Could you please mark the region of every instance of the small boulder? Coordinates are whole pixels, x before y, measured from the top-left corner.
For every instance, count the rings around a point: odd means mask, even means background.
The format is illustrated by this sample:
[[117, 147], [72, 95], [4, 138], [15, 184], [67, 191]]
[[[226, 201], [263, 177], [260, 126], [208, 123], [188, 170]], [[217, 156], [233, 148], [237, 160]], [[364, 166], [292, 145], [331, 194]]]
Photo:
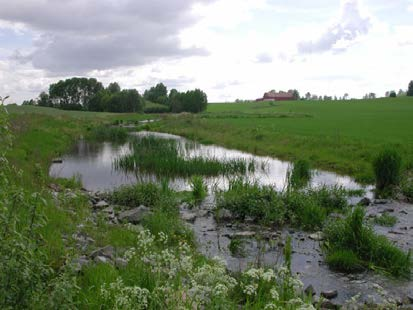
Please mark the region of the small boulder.
[[369, 198], [365, 197], [359, 201], [358, 204], [358, 205], [363, 206], [369, 206], [371, 204], [371, 200]]
[[121, 258], [116, 258], [115, 261], [115, 266], [120, 269], [123, 268], [125, 268], [126, 267], [128, 263], [125, 259]]
[[323, 300], [320, 306], [321, 309], [339, 309], [339, 306], [335, 304], [328, 300], [324, 300], [324, 302]]
[[308, 285], [304, 291], [305, 294], [307, 295], [314, 296], [316, 293], [312, 285], [309, 285], [309, 287]]
[[110, 259], [104, 256], [96, 256], [94, 259], [95, 262], [98, 263], [109, 263], [111, 262]]
[[233, 213], [229, 210], [224, 208], [220, 209], [217, 209], [216, 212], [216, 218], [219, 220], [223, 220], [225, 221], [232, 220], [234, 217]]
[[197, 217], [195, 213], [189, 212], [184, 212], [182, 213], [181, 214], [181, 218], [185, 221], [189, 222], [194, 223]]
[[83, 266], [86, 266], [90, 264], [90, 260], [85, 256], [83, 256], [73, 259], [71, 263], [73, 267], [76, 272], [80, 272], [82, 270]]
[[142, 205], [138, 207], [130, 210], [128, 210], [121, 213], [120, 213], [118, 217], [120, 221], [126, 221], [133, 224], [139, 224], [142, 220], [150, 211], [150, 209]]
[[322, 232], [320, 231], [309, 235], [309, 238], [312, 240], [316, 241], [320, 241], [324, 240], [324, 236]]
[[104, 200], [102, 200], [98, 202], [93, 206], [96, 208], [101, 209], [106, 208], [110, 205]]
[[374, 204], [379, 205], [387, 204], [389, 201], [390, 200], [384, 199], [375, 199], [374, 202]]
[[103, 256], [111, 260], [113, 259], [115, 250], [114, 251], [114, 247], [109, 245], [109, 246], [104, 247], [96, 250], [91, 253], [90, 256], [90, 257], [94, 259], [99, 256]]
[[326, 290], [328, 291], [323, 291], [321, 292], [321, 296], [328, 299], [332, 299], [338, 296], [338, 291], [336, 290]]

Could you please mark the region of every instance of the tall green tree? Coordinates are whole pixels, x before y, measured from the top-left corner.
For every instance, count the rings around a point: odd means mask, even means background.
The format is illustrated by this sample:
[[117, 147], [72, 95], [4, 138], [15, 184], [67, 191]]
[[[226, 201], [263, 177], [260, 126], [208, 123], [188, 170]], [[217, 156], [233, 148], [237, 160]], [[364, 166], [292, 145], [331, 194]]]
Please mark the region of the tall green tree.
[[113, 93], [111, 94], [117, 93], [121, 91], [120, 85], [116, 82], [113, 82], [109, 84], [106, 89], [111, 93]]
[[144, 94], [144, 98], [149, 101], [156, 103], [164, 104], [168, 104], [168, 96], [167, 87], [162, 83], [158, 83], [156, 86], [152, 87], [148, 90], [145, 90]]
[[413, 96], [413, 80], [411, 81], [410, 81], [407, 92], [407, 96]]
[[45, 92], [44, 91], [40, 93], [39, 98], [37, 102], [37, 103], [39, 106], [48, 107], [53, 107], [52, 101], [50, 99], [49, 95]]
[[74, 78], [63, 80], [49, 86], [49, 95], [51, 100], [54, 105], [63, 109], [72, 110], [89, 110], [90, 101], [99, 91], [103, 90], [103, 85], [94, 78], [78, 78], [74, 77]]

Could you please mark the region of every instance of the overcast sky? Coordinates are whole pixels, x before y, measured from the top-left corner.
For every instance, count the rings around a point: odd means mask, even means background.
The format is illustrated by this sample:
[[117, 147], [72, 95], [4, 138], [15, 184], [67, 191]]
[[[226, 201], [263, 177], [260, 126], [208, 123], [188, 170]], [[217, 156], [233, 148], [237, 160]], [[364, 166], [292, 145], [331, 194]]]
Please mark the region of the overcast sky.
[[321, 95], [343, 96], [347, 92], [352, 97], [360, 97], [370, 91], [382, 96], [386, 90], [406, 89], [409, 81], [413, 79], [413, 0], [188, 0], [0, 0], [0, 96], [11, 95], [11, 102], [20, 102], [24, 99], [34, 98], [51, 83], [63, 78], [78, 76], [95, 77], [106, 85], [112, 81], [118, 81], [123, 88], [135, 88], [141, 91], [161, 81], [170, 88], [181, 90], [200, 88], [207, 93], [210, 102], [232, 101], [236, 99], [256, 99], [269, 89], [284, 90], [297, 88], [303, 96], [307, 91]]

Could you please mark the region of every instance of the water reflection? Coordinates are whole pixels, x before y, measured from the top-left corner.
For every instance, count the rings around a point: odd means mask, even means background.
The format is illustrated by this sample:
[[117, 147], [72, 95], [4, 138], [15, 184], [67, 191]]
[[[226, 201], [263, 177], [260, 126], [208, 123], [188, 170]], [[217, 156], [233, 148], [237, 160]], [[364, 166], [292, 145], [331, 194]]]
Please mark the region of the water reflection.
[[[85, 188], [95, 191], [109, 190], [125, 184], [132, 184], [137, 182], [160, 181], [158, 176], [136, 172], [116, 171], [113, 167], [113, 161], [120, 156], [132, 153], [129, 143], [118, 145], [110, 143], [91, 143], [81, 140], [75, 146], [71, 152], [63, 157], [63, 164], [52, 164], [50, 171], [50, 176], [67, 178], [79, 174]], [[202, 145], [178, 136], [163, 133], [143, 132], [132, 133], [137, 137], [151, 135], [160, 138], [177, 140], [185, 151], [185, 157], [197, 157], [212, 158], [221, 160], [242, 159], [255, 164], [255, 172], [247, 172], [245, 177], [262, 185], [269, 185], [274, 186], [279, 190], [284, 189], [286, 184], [286, 176], [290, 163], [269, 157], [255, 155], [214, 145]], [[363, 187], [349, 177], [338, 175], [334, 173], [316, 170], [311, 181], [311, 186], [332, 185], [338, 185], [348, 189], [359, 189]], [[214, 188], [225, 188], [229, 182], [229, 178], [225, 176], [206, 177], [205, 181], [209, 186], [210, 190]], [[190, 187], [187, 179], [178, 177], [170, 181], [170, 186], [176, 190], [188, 190]]]

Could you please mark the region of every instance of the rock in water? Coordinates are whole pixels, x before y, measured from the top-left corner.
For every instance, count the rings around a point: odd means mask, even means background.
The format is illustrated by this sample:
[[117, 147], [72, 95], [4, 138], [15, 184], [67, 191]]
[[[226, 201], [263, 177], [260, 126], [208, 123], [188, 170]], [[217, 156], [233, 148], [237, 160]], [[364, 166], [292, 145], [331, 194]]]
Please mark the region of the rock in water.
[[323, 291], [321, 292], [321, 296], [328, 299], [332, 299], [338, 296], [338, 291], [336, 290], [329, 290], [327, 291]]
[[314, 296], [316, 293], [312, 285], [309, 285], [304, 291], [306, 295], [309, 295]]
[[365, 206], [369, 206], [371, 204], [371, 200], [369, 198], [365, 197], [359, 201], [358, 204], [358, 205]]
[[309, 235], [309, 238], [316, 241], [320, 241], [324, 240], [324, 236], [322, 232], [320, 231], [318, 232], [317, 232], [313, 234]]

